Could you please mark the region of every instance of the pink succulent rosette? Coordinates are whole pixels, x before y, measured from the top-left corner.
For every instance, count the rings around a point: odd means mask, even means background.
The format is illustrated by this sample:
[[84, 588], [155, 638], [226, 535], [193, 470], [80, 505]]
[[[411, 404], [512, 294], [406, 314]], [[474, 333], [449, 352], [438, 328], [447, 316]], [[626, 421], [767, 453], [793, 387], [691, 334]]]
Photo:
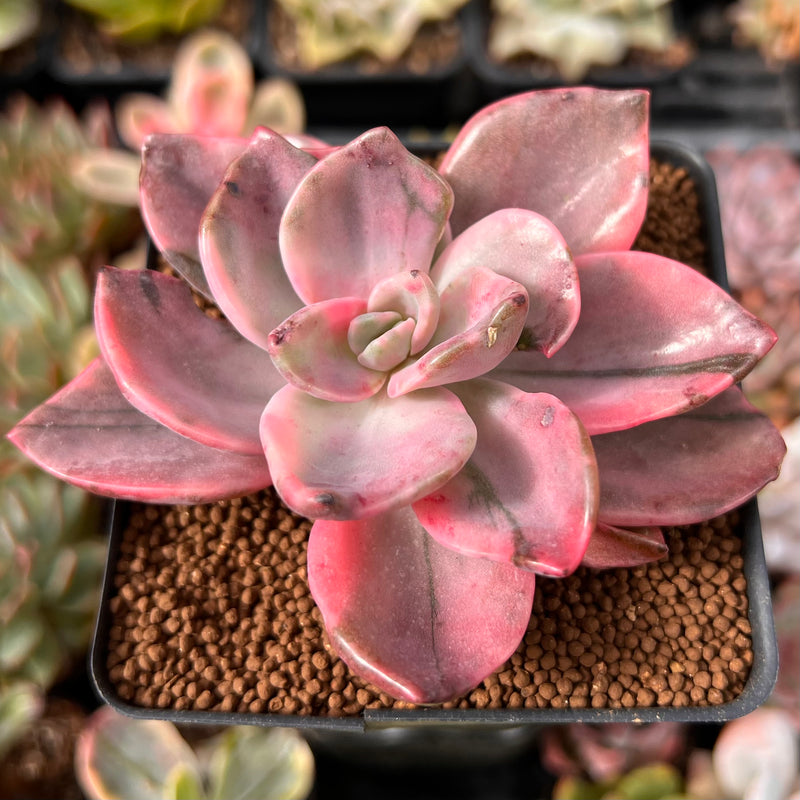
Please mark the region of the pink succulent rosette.
[[778, 431], [733, 387], [774, 344], [774, 333], [694, 269], [659, 256], [630, 250], [646, 211], [649, 167], [648, 94], [581, 89], [530, 92], [498, 102], [469, 119], [437, 171], [408, 152], [390, 130], [377, 127], [338, 149], [305, 139], [302, 149], [264, 128], [248, 140], [158, 134], [145, 145], [140, 202], [152, 239], [177, 270], [225, 313], [215, 320], [198, 310], [184, 281], [155, 272], [102, 271], [97, 285], [95, 317], [102, 358], [17, 426], [10, 438], [33, 459], [57, 476], [101, 494], [144, 501], [196, 503], [245, 494], [272, 484], [289, 507], [314, 520], [308, 548], [308, 579], [332, 643], [351, 669], [395, 697], [419, 703], [442, 702], [470, 690], [508, 658], [526, 632], [537, 574], [564, 576], [579, 566], [628, 566], [661, 557], [666, 549], [658, 526], [698, 522], [738, 506], [776, 476], [785, 449]]

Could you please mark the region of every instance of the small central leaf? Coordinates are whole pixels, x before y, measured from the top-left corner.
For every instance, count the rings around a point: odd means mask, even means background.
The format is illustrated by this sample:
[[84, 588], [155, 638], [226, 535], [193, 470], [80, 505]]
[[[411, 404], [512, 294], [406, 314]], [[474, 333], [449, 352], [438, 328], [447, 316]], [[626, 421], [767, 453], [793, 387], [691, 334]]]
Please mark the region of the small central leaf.
[[416, 320], [409, 318], [399, 323], [376, 339], [371, 342], [358, 357], [359, 363], [363, 366], [371, 369], [385, 372], [392, 369], [402, 363], [409, 356], [412, 340], [416, 327]]

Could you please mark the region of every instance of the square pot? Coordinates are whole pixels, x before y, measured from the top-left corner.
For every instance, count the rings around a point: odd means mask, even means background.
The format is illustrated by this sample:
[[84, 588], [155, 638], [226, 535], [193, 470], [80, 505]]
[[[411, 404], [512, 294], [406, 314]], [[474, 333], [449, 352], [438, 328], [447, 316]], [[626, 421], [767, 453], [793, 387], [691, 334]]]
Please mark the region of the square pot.
[[[90, 660], [92, 680], [101, 699], [121, 712], [135, 717], [166, 719], [177, 723], [279, 725], [291, 726], [319, 735], [335, 730], [340, 744], [348, 741], [346, 734], [374, 733], [373, 741], [393, 742], [404, 732], [412, 736], [432, 728], [473, 741], [484, 757], [508, 750], [512, 730], [531, 731], [542, 725], [578, 722], [722, 722], [755, 710], [770, 694], [777, 675], [777, 649], [771, 613], [770, 591], [755, 499], [712, 523], [672, 531], [674, 550], [657, 570], [660, 583], [654, 585], [651, 565], [631, 570], [609, 570], [617, 584], [631, 582], [622, 595], [611, 587], [608, 601], [628, 618], [627, 632], [639, 614], [648, 624], [637, 629], [669, 631], [670, 626], [652, 617], [661, 607], [665, 618], [685, 600], [696, 600], [701, 579], [711, 590], [699, 592], [701, 606], [711, 598], [717, 609], [705, 608], [694, 633], [678, 631], [674, 638], [687, 640], [679, 648], [710, 648], [698, 678], [677, 655], [669, 662], [638, 662], [640, 679], [646, 668], [664, 684], [663, 696], [648, 685], [632, 689], [635, 680], [625, 674], [626, 656], [602, 656], [626, 693], [619, 704], [611, 694], [596, 699], [585, 685], [579, 694], [578, 684], [592, 678], [567, 678], [567, 689], [551, 676], [564, 702], [545, 704], [543, 692], [532, 694], [537, 672], [554, 668], [541, 657], [544, 640], [555, 632], [539, 622], [549, 615], [551, 628], [564, 616], [565, 600], [561, 595], [535, 601], [530, 631], [536, 627], [539, 639], [532, 636], [530, 654], [522, 642], [522, 655], [497, 671], [487, 692], [470, 695], [468, 706], [420, 707], [392, 704], [368, 689], [349, 684], [321, 643], [302, 669], [314, 661], [321, 677], [344, 688], [330, 689], [324, 715], [315, 715], [294, 696], [284, 705], [286, 674], [277, 669], [261, 674], [256, 687], [251, 673], [266, 661], [267, 649], [252, 659], [250, 683], [225, 679], [225, 701], [214, 711], [214, 696], [222, 697], [219, 669], [208, 672], [208, 659], [187, 666], [188, 655], [203, 645], [208, 653], [220, 651], [218, 632], [183, 611], [168, 574], [175, 574], [178, 551], [169, 526], [192, 524], [199, 530], [224, 523], [223, 514], [254, 521], [254, 511], [233, 500], [224, 512], [221, 505], [173, 509], [158, 533], [146, 531], [147, 517], [157, 518], [160, 511], [118, 501], [112, 504], [108, 563]], [[270, 603], [278, 592], [271, 584], [258, 584], [258, 568], [279, 577], [283, 594], [264, 622], [264, 633], [271, 624], [276, 649], [294, 649], [294, 659], [320, 621], [304, 583], [303, 539], [309, 527], [265, 495], [261, 525], [254, 525], [263, 555], [257, 563], [250, 554], [237, 569], [246, 573], [235, 592], [268, 590]], [[705, 269], [716, 282], [727, 290], [718, 205], [711, 169], [695, 152], [673, 145], [654, 142], [650, 152], [657, 165], [667, 165], [681, 183], [690, 178], [695, 188], [691, 198], [701, 224]], [[213, 589], [209, 602], [223, 598], [224, 604], [206, 611], [210, 622], [228, 613], [237, 594], [201, 569], [191, 579], [193, 586]], [[213, 546], [227, 558], [234, 545], [249, 548], [250, 543], [235, 525], [229, 525], [224, 536], [216, 532]], [[164, 667], [164, 647], [159, 646], [160, 631], [167, 630], [167, 617], [174, 620], [166, 634], [173, 637], [177, 661]], [[143, 574], [156, 575], [158, 564], [166, 565], [167, 571], [143, 594]], [[540, 659], [527, 679], [519, 675], [523, 659]], [[599, 583], [600, 573], [583, 570], [574, 580]], [[642, 643], [642, 651], [662, 653], [670, 643], [653, 641], [652, 646]], [[495, 742], [504, 742], [497, 752], [487, 748], [482, 736], [493, 733]], [[673, 686], [672, 673], [687, 674], [685, 689]], [[163, 608], [155, 596], [163, 590], [173, 593]], [[649, 214], [658, 215], [657, 192], [652, 192]], [[549, 582], [542, 578], [539, 587], [562, 586], [570, 579]], [[507, 707], [494, 707], [500, 694], [509, 696]], [[135, 513], [139, 532], [125, 533]], [[298, 616], [293, 621], [282, 613], [290, 604]], [[727, 648], [726, 664], [714, 666], [709, 662], [723, 658], [723, 645]], [[199, 568], [206, 565], [203, 554], [195, 549]], [[149, 694], [152, 702], [144, 704], [135, 697]], [[363, 694], [361, 712], [351, 710]], [[733, 679], [741, 679], [737, 689], [727, 688]], [[598, 659], [579, 665], [589, 671]], [[179, 694], [192, 683], [191, 697]], [[687, 563], [693, 568], [684, 574], [678, 567]], [[241, 646], [241, 632], [229, 638]], [[157, 674], [160, 689], [149, 686]], [[616, 648], [612, 629], [609, 653]], [[125, 575], [116, 576], [119, 565], [125, 566]], [[300, 659], [292, 677], [301, 675]], [[193, 545], [180, 540], [184, 552]], [[309, 686], [316, 677], [302, 676]], [[282, 561], [278, 544], [288, 556]], [[148, 615], [144, 623], [134, 621]], [[127, 688], [121, 693], [123, 677]]]

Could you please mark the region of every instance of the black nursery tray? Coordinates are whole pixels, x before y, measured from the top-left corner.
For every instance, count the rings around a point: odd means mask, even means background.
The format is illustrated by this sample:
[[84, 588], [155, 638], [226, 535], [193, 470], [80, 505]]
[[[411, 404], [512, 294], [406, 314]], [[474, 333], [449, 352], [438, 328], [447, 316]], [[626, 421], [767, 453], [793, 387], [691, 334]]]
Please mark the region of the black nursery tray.
[[[122, 698], [110, 676], [108, 663], [112, 626], [120, 624], [112, 612], [112, 599], [117, 593], [115, 575], [120, 559], [124, 533], [132, 512], [133, 504], [121, 502], [111, 503], [109, 550], [98, 618], [90, 655], [90, 673], [97, 693], [109, 705], [129, 716], [210, 725], [292, 726], [323, 737], [327, 731], [336, 731], [342, 743], [341, 733], [370, 731], [381, 739], [401, 732], [425, 737], [432, 731], [451, 731], [478, 738], [480, 752], [486, 753], [483, 735], [495, 733], [494, 745], [509, 746], [510, 729], [534, 730], [536, 726], [580, 722], [591, 723], [672, 721], [694, 723], [720, 723], [748, 713], [763, 703], [770, 694], [777, 678], [778, 656], [771, 607], [769, 580], [764, 556], [757, 503], [753, 499], [738, 509], [733, 535], [740, 538], [741, 571], [746, 582], [747, 612], [751, 641], [752, 662], [744, 685], [734, 698], [716, 705], [676, 705], [591, 708], [442, 708], [438, 707], [386, 708], [365, 708], [363, 713], [337, 717], [248, 711], [205, 710], [144, 707]], [[705, 220], [703, 235], [708, 253], [707, 266], [713, 279], [727, 290], [718, 204], [711, 168], [692, 150], [666, 143], [654, 143], [650, 149], [654, 159], [685, 169], [697, 187], [701, 215]], [[148, 675], [139, 671], [140, 681]]]

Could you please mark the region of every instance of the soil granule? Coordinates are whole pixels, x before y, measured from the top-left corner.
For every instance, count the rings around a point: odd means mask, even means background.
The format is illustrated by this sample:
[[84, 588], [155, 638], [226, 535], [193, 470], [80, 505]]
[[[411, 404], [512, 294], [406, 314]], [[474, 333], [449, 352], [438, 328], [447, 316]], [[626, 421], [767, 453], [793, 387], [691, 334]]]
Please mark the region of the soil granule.
[[[270, 489], [253, 496], [199, 506], [132, 505], [116, 566], [107, 666], [109, 678], [121, 701], [146, 708], [339, 716], [357, 715], [367, 708], [412, 708], [351, 675], [327, 644], [321, 614], [308, 591], [305, 548], [311, 523], [291, 513]], [[737, 511], [705, 523], [664, 529], [670, 555], [660, 561], [635, 568], [599, 571], [581, 568], [565, 579], [538, 578], [531, 620], [525, 637], [509, 661], [468, 694], [443, 706], [447, 708], [615, 708], [709, 706], [730, 702], [743, 691], [753, 658]], [[706, 257], [697, 191], [684, 169], [652, 162], [648, 216], [635, 246], [672, 257], [705, 271]]]

